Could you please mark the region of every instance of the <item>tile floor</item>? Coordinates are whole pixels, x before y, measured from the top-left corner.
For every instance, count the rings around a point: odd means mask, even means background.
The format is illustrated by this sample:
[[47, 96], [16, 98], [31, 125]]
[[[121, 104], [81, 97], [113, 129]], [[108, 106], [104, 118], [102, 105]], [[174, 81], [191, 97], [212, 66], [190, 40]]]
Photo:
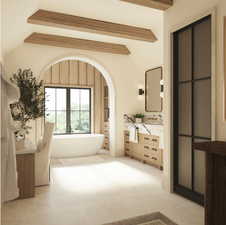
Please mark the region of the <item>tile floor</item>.
[[180, 225], [204, 225], [204, 211], [202, 207], [183, 198], [176, 195], [165, 192], [161, 187], [161, 179], [162, 173], [157, 169], [128, 158], [112, 158], [108, 156], [92, 156], [92, 157], [72, 159], [56, 160], [53, 161], [52, 176], [52, 184], [48, 187], [36, 188], [36, 197], [31, 199], [19, 200], [8, 203], [2, 208], [2, 225], [102, 225], [102, 224], [159, 211], [161, 212]]

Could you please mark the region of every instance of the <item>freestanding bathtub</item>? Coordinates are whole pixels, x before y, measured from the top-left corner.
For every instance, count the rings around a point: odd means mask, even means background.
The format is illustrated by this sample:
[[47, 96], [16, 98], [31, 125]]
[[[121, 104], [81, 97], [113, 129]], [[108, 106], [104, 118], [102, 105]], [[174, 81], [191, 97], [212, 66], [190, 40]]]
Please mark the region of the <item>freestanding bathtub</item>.
[[57, 135], [53, 136], [53, 138], [51, 146], [51, 157], [54, 158], [68, 158], [86, 156], [98, 154], [96, 153], [100, 150], [101, 150], [104, 140], [104, 135], [100, 134], [74, 134], [70, 135]]

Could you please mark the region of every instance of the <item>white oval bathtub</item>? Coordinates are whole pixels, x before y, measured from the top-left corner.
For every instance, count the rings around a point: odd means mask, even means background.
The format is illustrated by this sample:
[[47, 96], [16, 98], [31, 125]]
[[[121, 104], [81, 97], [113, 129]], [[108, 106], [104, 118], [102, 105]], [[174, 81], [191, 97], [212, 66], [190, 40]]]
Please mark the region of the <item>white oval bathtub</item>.
[[73, 134], [71, 135], [54, 135], [53, 138], [51, 146], [51, 157], [54, 158], [68, 158], [86, 156], [98, 154], [96, 153], [100, 150], [101, 150], [104, 140], [104, 135], [102, 134]]

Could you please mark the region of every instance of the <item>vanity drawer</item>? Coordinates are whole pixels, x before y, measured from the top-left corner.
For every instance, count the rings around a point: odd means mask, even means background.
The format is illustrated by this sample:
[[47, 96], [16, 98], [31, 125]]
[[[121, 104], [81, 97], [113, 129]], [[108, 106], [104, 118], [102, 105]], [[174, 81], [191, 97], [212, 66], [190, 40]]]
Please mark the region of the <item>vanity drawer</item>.
[[161, 159], [161, 151], [160, 150], [156, 151], [150, 151], [144, 150], [143, 154], [145, 155], [157, 157]]
[[159, 156], [157, 155], [149, 154], [151, 155], [147, 154], [144, 154], [144, 158], [145, 162], [149, 163], [158, 167], [161, 167], [162, 165], [162, 160], [160, 154]]
[[144, 151], [154, 153], [158, 152], [160, 149], [152, 145], [141, 145], [141, 147], [143, 150]]
[[124, 141], [124, 145], [130, 145], [132, 144], [128, 141], [130, 140], [125, 139]]
[[109, 124], [110, 123], [106, 122], [104, 124], [104, 129], [109, 129]]
[[108, 141], [109, 143], [109, 137], [105, 135], [104, 140], [104, 141]]
[[148, 135], [143, 134], [141, 135], [140, 136], [140, 143], [146, 145], [150, 145], [157, 148], [159, 147], [159, 138], [158, 136]]
[[125, 152], [125, 156], [126, 155], [133, 157], [135, 147], [134, 149], [134, 147], [133, 143], [132, 143], [128, 142], [130, 143], [125, 143], [124, 148]]
[[128, 156], [132, 156], [132, 151], [130, 149], [125, 147], [125, 155]]
[[104, 141], [104, 148], [109, 148], [109, 141], [110, 140], [106, 139]]
[[129, 138], [129, 133], [130, 132], [126, 131], [124, 133], [124, 140], [127, 140], [128, 142]]
[[104, 133], [105, 135], [109, 135], [109, 130], [108, 129], [104, 129]]

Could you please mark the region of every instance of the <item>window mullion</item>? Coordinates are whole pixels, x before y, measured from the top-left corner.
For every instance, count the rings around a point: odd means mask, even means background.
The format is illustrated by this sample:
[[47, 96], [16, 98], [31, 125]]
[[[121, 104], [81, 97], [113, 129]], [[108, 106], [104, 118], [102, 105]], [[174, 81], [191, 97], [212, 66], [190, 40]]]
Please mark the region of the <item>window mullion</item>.
[[67, 88], [66, 91], [66, 131], [67, 133], [71, 133], [71, 120], [70, 116], [71, 118], [71, 112], [70, 114], [71, 110], [71, 105], [70, 96], [71, 98], [70, 93], [70, 88]]

